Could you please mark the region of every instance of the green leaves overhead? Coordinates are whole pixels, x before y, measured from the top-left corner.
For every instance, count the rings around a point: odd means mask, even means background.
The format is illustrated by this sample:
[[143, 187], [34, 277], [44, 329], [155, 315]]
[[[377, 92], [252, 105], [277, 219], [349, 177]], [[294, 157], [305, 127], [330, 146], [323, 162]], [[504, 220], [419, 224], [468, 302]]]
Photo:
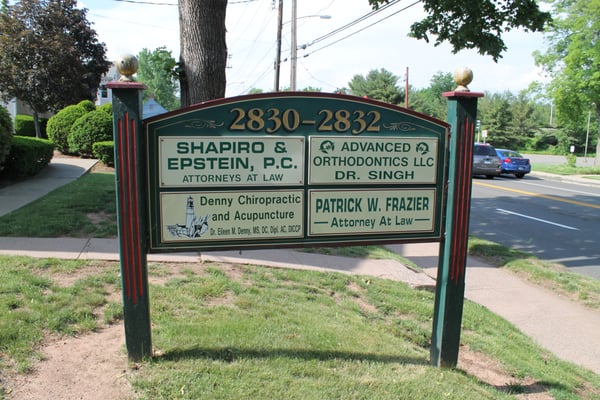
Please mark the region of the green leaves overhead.
[[[502, 1], [486, 0], [422, 0], [423, 8], [428, 15], [423, 19], [411, 25], [410, 36], [427, 41], [434, 40], [436, 46], [447, 41], [452, 47], [454, 53], [464, 49], [477, 49], [480, 54], [489, 55], [496, 61], [502, 57], [502, 53], [507, 49], [502, 37], [503, 33], [515, 28], [521, 28], [532, 31], [542, 31], [551, 18], [550, 13], [540, 11], [535, 0], [506, 0]], [[369, 0], [370, 4], [375, 8], [389, 0]]]

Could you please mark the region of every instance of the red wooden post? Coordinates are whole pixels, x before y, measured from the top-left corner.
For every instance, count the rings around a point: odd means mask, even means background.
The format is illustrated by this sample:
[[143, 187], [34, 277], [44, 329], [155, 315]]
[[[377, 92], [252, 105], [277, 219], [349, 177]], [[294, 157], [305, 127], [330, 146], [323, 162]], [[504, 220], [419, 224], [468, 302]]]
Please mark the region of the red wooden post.
[[448, 121], [451, 126], [451, 134], [449, 144], [449, 161], [445, 229], [445, 234], [440, 245], [431, 350], [431, 363], [438, 366], [455, 367], [458, 360], [465, 285], [465, 278], [471, 198], [471, 179], [474, 132], [477, 114], [477, 99], [484, 94], [469, 92], [466, 86], [473, 77], [469, 70], [469, 79], [459, 80], [455, 71], [455, 79], [459, 86], [456, 91], [443, 93], [448, 100], [447, 109]]
[[[113, 130], [114, 134], [118, 229], [123, 295], [125, 336], [128, 355], [131, 360], [136, 361], [152, 355], [147, 268], [147, 234], [146, 211], [147, 197], [144, 184], [145, 180], [145, 142], [142, 129], [142, 93], [146, 86], [139, 83], [126, 80], [107, 84], [108, 88], [112, 89], [113, 103]], [[123, 72], [117, 64], [118, 71]]]

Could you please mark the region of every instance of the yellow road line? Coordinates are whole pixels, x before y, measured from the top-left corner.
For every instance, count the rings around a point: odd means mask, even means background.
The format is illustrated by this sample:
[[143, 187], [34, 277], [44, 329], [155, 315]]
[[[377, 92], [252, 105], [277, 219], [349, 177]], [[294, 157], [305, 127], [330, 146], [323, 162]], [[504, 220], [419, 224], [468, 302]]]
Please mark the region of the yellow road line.
[[473, 182], [474, 185], [480, 186], [512, 192], [531, 196], [543, 198], [570, 204], [597, 209], [600, 209], [600, 205], [596, 205], [568, 199], [547, 195], [530, 192], [517, 189], [501, 187], [495, 185], [478, 182]]

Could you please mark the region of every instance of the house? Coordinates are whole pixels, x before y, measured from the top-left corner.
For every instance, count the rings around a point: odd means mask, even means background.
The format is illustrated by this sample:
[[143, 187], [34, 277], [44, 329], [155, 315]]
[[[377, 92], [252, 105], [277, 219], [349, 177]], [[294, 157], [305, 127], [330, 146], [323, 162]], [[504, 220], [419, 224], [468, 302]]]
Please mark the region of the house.
[[110, 67], [108, 71], [102, 76], [101, 81], [99, 86], [95, 103], [97, 107], [108, 103], [112, 103], [112, 90], [107, 88], [106, 84], [113, 81], [117, 81], [119, 79], [119, 75], [115, 65], [113, 62]]
[[142, 117], [145, 119], [156, 115], [165, 113], [168, 111], [158, 103], [154, 98], [155, 97], [151, 95], [150, 97], [143, 105]]

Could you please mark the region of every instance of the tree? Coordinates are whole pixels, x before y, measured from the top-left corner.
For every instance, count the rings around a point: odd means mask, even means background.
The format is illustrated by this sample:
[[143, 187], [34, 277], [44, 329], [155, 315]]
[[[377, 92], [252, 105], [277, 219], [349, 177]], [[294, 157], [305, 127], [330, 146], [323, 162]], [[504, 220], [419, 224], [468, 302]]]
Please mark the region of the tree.
[[481, 122], [481, 129], [489, 131], [487, 141], [499, 147], [505, 147], [518, 148], [520, 144], [515, 136], [513, 128], [511, 124], [513, 119], [510, 105], [513, 100], [513, 96], [509, 91], [502, 93], [486, 93], [485, 97], [480, 101], [478, 114]]
[[[411, 28], [412, 36], [428, 41], [430, 33], [436, 36], [436, 45], [446, 41], [450, 42], [454, 52], [473, 48], [478, 49], [481, 54], [491, 55], [496, 62], [506, 48], [501, 36], [505, 31], [519, 27], [534, 31], [541, 31], [550, 20], [550, 14], [540, 11], [535, 0], [509, 0], [501, 2], [492, 0], [422, 0], [423, 6], [430, 15], [423, 20], [413, 24]], [[225, 20], [227, 0], [179, 0], [181, 57], [179, 62], [182, 106], [206, 100], [224, 97], [226, 80], [225, 73], [227, 56]], [[374, 9], [390, 0], [368, 0]]]
[[442, 93], [452, 91], [456, 86], [453, 78], [453, 74], [438, 72], [430, 79], [430, 86], [427, 88], [419, 90], [409, 96], [410, 104], [409, 102], [410, 107], [416, 111], [429, 115], [439, 119], [446, 120], [447, 109], [447, 101], [442, 97]]
[[207, 100], [225, 97], [226, 77], [227, 49], [225, 37], [226, 33], [225, 22], [227, 0], [179, 0], [180, 46], [179, 74], [181, 91], [181, 103], [184, 107]]
[[[550, 13], [540, 11], [537, 2], [533, 0], [508, 0], [504, 1], [486, 0], [421, 0], [422, 5], [428, 16], [422, 20], [411, 24], [410, 36], [429, 42], [429, 34], [436, 37], [435, 46], [448, 41], [451, 45], [454, 53], [464, 49], [477, 49], [481, 55], [491, 55], [496, 62], [507, 48], [501, 37], [502, 33], [513, 28], [522, 28], [533, 31], [542, 31], [547, 23], [551, 21]], [[369, 0], [370, 4], [376, 9], [380, 4], [389, 2], [389, 0]]]
[[138, 54], [139, 67], [137, 73], [138, 80], [146, 85], [148, 89], [144, 93], [144, 101], [148, 98], [153, 95], [157, 102], [170, 111], [179, 107], [179, 100], [177, 96], [177, 92], [179, 87], [176, 75], [172, 72], [177, 64], [171, 53], [164, 47], [159, 47], [152, 51], [145, 48]]
[[350, 90], [352, 95], [366, 97], [386, 102], [392, 104], [397, 104], [401, 102], [404, 96], [402, 92], [397, 86], [398, 77], [383, 68], [379, 70], [371, 70], [366, 77], [359, 75], [355, 75], [349, 83]]
[[512, 119], [511, 125], [516, 136], [522, 141], [533, 136], [535, 132], [536, 128], [543, 126], [543, 122], [536, 119], [534, 114], [535, 110], [535, 103], [527, 96], [527, 90], [523, 90], [515, 97], [513, 97], [513, 101], [510, 108]]
[[590, 112], [594, 112], [597, 126], [597, 138], [595, 165], [600, 165], [600, 102], [600, 34], [600, 0], [555, 0], [551, 2], [553, 9], [553, 13], [556, 17], [553, 24], [548, 28], [546, 37], [549, 43], [549, 47], [544, 54], [538, 52], [535, 56], [537, 64], [543, 66], [553, 79], [547, 89], [557, 111], [557, 120], [568, 129], [570, 134], [580, 132], [580, 137], [586, 130], [587, 118]]
[[101, 77], [109, 68], [110, 64], [105, 57], [105, 45], [97, 41], [96, 33], [90, 26], [86, 18], [86, 9], [76, 9], [77, 0], [29, 0], [18, 2], [1, 15], [0, 22], [0, 91], [5, 99], [18, 98], [26, 103], [32, 109], [36, 128], [36, 136], [41, 136], [38, 114], [50, 111], [55, 111], [84, 99], [94, 99]]

